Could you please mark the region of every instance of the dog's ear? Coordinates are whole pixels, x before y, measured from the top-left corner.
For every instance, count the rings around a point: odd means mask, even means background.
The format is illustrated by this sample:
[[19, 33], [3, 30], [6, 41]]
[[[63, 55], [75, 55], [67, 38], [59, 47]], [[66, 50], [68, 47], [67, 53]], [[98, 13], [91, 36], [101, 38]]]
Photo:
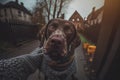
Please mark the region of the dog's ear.
[[71, 48], [74, 52], [75, 48], [77, 48], [81, 43], [80, 37], [78, 32], [76, 32], [76, 35], [74, 39], [71, 44]]
[[70, 25], [72, 25], [74, 32], [73, 30], [73, 35], [71, 37], [70, 42], [69, 40], [68, 45], [70, 50], [70, 45], [72, 44], [75, 39], [77, 35], [77, 31], [73, 22], [69, 22], [73, 24]]
[[40, 40], [40, 46], [38, 47], [42, 47], [44, 43], [45, 38], [44, 34], [45, 36], [45, 26], [43, 26], [38, 33], [37, 37], [38, 37], [39, 42]]
[[47, 37], [47, 32], [49, 25], [54, 19], [52, 19], [50, 20], [49, 21], [45, 27], [45, 31], [43, 32], [45, 32], [44, 36], [47, 41], [48, 35]]
[[38, 35], [37, 35], [40, 42], [40, 47], [43, 47], [44, 43], [44, 42], [47, 38], [47, 30], [49, 25], [53, 20], [52, 18], [48, 23], [48, 24], [47, 24], [41, 28], [41, 29], [38, 33]]

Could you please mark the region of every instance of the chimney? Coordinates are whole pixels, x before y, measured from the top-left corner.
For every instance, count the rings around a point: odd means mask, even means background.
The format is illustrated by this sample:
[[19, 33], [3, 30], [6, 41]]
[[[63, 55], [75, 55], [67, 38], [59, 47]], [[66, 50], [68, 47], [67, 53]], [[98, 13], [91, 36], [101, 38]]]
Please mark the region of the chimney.
[[18, 3], [18, 0], [14, 1], [17, 3]]
[[24, 6], [24, 4], [25, 3], [21, 2], [21, 6]]
[[61, 13], [61, 18], [64, 19], [64, 15], [65, 17], [64, 12], [62, 15]]
[[92, 12], [94, 12], [96, 7], [93, 7]]

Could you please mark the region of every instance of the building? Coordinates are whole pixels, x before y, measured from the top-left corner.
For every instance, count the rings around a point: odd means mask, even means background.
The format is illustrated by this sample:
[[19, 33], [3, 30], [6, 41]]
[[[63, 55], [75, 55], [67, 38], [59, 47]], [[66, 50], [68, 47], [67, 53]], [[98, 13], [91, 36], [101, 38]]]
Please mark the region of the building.
[[92, 12], [88, 15], [87, 19], [86, 23], [87, 21], [88, 27], [94, 25], [94, 24], [98, 24], [101, 23], [103, 15], [103, 11], [104, 13], [103, 7], [99, 8], [100, 9], [95, 10], [95, 7], [93, 7]]
[[14, 1], [11, 1], [5, 4], [0, 4], [0, 21], [3, 22], [11, 22], [9, 23], [14, 22], [18, 22], [31, 23], [31, 19], [32, 15], [30, 12], [31, 11], [29, 11], [24, 7], [24, 3], [22, 2], [19, 4], [18, 0]]
[[82, 27], [83, 23], [83, 19], [80, 14], [76, 11], [75, 11], [69, 19], [69, 21], [72, 21], [75, 25], [75, 26], [78, 31], [82, 29], [83, 31], [83, 25]]
[[39, 30], [37, 25], [33, 24], [32, 21], [32, 14], [25, 8], [23, 3], [22, 2], [19, 4], [18, 0], [14, 0], [16, 1], [9, 1], [9, 2], [4, 4], [0, 4], [0, 40], [2, 40], [10, 43], [16, 45], [14, 46], [19, 45], [19, 43], [26, 40], [35, 39], [38, 31]]

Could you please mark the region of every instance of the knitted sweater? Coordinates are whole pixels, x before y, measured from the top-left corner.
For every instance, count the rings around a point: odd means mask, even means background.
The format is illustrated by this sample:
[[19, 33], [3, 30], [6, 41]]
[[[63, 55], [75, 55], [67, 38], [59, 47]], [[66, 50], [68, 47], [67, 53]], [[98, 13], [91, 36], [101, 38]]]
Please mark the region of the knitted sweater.
[[43, 54], [43, 50], [39, 48], [38, 47], [35, 51], [30, 54], [28, 54], [16, 57], [10, 59], [0, 60], [0, 80], [43, 80], [38, 76], [40, 76], [40, 72], [42, 72], [45, 76], [46, 77], [47, 75], [47, 78], [44, 79], [48, 80], [70, 80], [70, 76], [75, 73], [76, 69], [75, 62], [74, 60], [70, 66], [69, 66], [67, 70], [61, 71], [60, 72], [52, 69], [47, 65], [46, 57]]

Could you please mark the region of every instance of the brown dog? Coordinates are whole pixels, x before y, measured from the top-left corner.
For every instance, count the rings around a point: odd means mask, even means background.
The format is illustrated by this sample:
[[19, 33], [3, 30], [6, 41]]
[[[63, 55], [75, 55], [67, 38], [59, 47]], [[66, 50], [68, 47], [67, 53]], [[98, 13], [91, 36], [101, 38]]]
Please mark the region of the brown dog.
[[[43, 45], [45, 41], [45, 36], [46, 32], [45, 29], [46, 31], [46, 26], [42, 27], [38, 34], [38, 38], [40, 42], [40, 47], [43, 47]], [[73, 41], [71, 43], [71, 48], [73, 52], [77, 46], [78, 47], [79, 46], [81, 42], [80, 37], [78, 32], [76, 32], [76, 34]], [[67, 30], [68, 29], [64, 30], [67, 31]], [[78, 30], [74, 30], [76, 31]]]
[[[52, 21], [51, 19], [45, 27], [43, 27], [43, 28], [40, 32], [39, 38], [41, 42], [40, 46], [44, 46], [43, 47], [45, 51], [45, 55], [51, 60], [47, 60], [48, 66], [54, 70], [59, 71], [63, 71], [68, 69], [71, 64], [73, 64], [74, 58], [74, 52], [75, 48], [79, 46], [81, 42], [77, 32], [76, 31], [75, 27], [73, 23], [69, 21], [61, 19], [52, 19]], [[48, 78], [49, 78], [49, 75], [45, 76]], [[71, 76], [75, 77], [72, 75], [71, 75]], [[62, 79], [65, 77], [61, 78]]]

